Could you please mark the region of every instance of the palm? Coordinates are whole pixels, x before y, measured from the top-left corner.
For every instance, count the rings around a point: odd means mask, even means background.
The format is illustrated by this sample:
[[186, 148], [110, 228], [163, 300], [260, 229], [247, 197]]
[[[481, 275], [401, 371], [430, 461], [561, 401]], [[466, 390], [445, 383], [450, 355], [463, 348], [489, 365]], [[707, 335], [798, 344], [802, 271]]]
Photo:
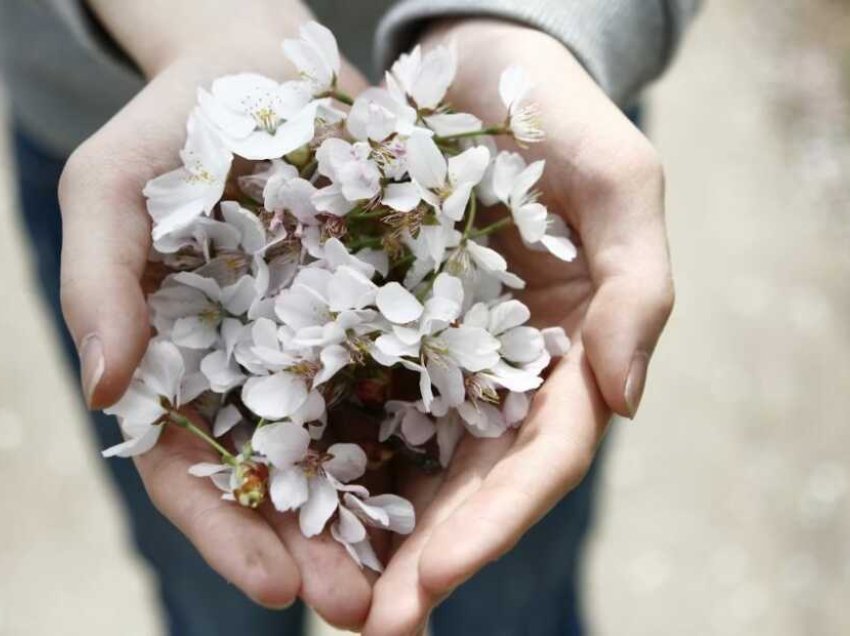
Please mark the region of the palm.
[[[152, 80], [133, 101], [75, 153], [67, 165], [60, 188], [65, 225], [65, 244], [63, 248], [63, 300], [66, 319], [78, 339], [96, 327], [108, 356], [105, 372], [89, 402], [100, 408], [120, 398], [147, 344], [149, 329], [143, 291], [155, 288], [163, 274], [161, 266], [145, 268], [150, 238], [149, 219], [140, 194], [145, 181], [170, 169], [185, 136], [186, 113], [195, 99], [195, 87], [231, 70], [241, 70], [238, 65], [201, 67], [191, 61], [173, 66]], [[182, 531], [214, 569], [260, 604], [278, 607], [292, 602], [298, 595], [330, 622], [350, 628], [362, 624], [371, 599], [371, 583], [338, 542], [326, 535], [308, 540], [300, 532], [296, 518], [264, 508], [261, 514], [221, 500], [219, 491], [207, 481], [188, 474], [188, 467], [201, 462], [217, 462], [221, 459], [206, 443], [181, 430], [167, 430], [153, 450], [135, 459], [141, 476], [154, 504]], [[356, 93], [366, 82], [348, 67], [342, 85]], [[91, 298], [101, 299], [100, 312], [93, 316], [89, 310]], [[270, 74], [279, 75], [279, 70], [271, 63]], [[101, 271], [111, 272], [108, 279], [102, 280]]]
[[541, 201], [570, 224], [580, 255], [573, 263], [563, 263], [543, 253], [527, 250], [513, 229], [494, 235], [491, 245], [506, 257], [510, 269], [528, 283], [519, 298], [529, 306], [536, 326], [562, 325], [574, 341], [570, 352], [552, 368], [521, 428], [496, 439], [463, 438], [447, 471], [431, 477], [410, 471], [397, 476], [397, 490], [414, 501], [418, 516], [415, 533], [395, 542], [387, 569], [376, 584], [365, 634], [410, 634], [423, 625], [431, 608], [453, 589], [507, 550], [561, 498], [576, 486], [589, 467], [612, 410], [632, 416], [643, 383], [631, 394], [628, 381], [637, 358], [646, 361], [671, 309], [672, 293], [664, 233], [661, 173], [650, 146], [559, 43], [535, 31], [503, 23], [470, 20], [451, 25], [448, 32], [472, 54], [460, 57], [458, 78], [449, 99], [456, 109], [473, 113], [492, 123], [504, 117], [497, 100], [479, 89], [495, 85], [504, 66], [518, 62], [535, 76], [546, 142], [522, 152], [530, 159], [546, 159]]
[[[575, 453], [589, 440], [597, 440], [608, 416], [591, 375], [582, 373], [582, 357], [580, 344], [559, 366], [541, 390], [541, 398], [519, 432], [511, 431], [496, 439], [480, 439], [466, 435], [459, 444], [449, 468], [435, 475], [427, 475], [417, 469], [406, 467], [394, 476], [396, 490], [414, 503], [417, 513], [417, 529], [408, 537], [395, 536], [391, 545], [385, 546], [389, 565], [375, 587], [375, 599], [366, 634], [373, 625], [377, 633], [410, 633], [427, 614], [438, 595], [459, 583], [513, 544], [519, 536], [497, 522], [481, 525], [493, 511], [508, 511], [522, 495], [523, 488], [539, 469], [539, 451], [529, 452], [529, 448], [538, 446], [542, 437], [559, 441], [563, 459], [578, 458], [564, 490], [577, 483], [589, 459], [585, 452]], [[532, 310], [532, 322], [539, 326], [562, 325], [574, 340], [580, 338], [579, 331], [591, 297], [593, 286], [585, 260], [581, 256], [568, 265], [543, 253], [529, 251], [521, 242], [516, 231], [508, 230], [494, 236], [491, 245], [508, 259], [510, 269], [527, 282], [527, 288], [518, 296]], [[548, 397], [557, 400], [569, 394], [590, 395], [593, 399], [584, 408], [593, 415], [582, 419], [575, 407], [577, 424], [586, 428], [564, 434], [564, 422], [549, 416]], [[465, 519], [474, 524], [480, 541], [457, 541], [458, 533]], [[424, 577], [427, 554], [436, 556], [437, 567], [442, 569], [430, 581]], [[579, 444], [571, 448], [564, 446], [573, 436]], [[498, 477], [495, 486], [488, 476]]]

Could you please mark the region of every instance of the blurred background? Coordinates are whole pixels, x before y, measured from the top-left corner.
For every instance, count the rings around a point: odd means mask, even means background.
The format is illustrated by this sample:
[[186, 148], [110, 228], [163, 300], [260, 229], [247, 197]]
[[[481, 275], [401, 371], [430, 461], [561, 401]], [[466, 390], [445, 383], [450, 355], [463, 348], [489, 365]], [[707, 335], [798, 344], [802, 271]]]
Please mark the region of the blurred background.
[[[850, 633], [850, 505], [850, 177], [850, 3], [845, 0], [708, 0], [673, 69], [650, 93], [649, 130], [667, 165], [669, 192], [668, 220], [678, 289], [678, 304], [656, 356], [644, 405], [637, 421], [615, 423], [586, 574], [586, 603], [594, 634], [840, 635]], [[160, 623], [149, 573], [129, 548], [128, 535], [72, 386], [59, 361], [57, 344], [37, 295], [16, 218], [7, 137], [0, 135], [0, 334], [0, 573], [0, 634], [160, 634]]]

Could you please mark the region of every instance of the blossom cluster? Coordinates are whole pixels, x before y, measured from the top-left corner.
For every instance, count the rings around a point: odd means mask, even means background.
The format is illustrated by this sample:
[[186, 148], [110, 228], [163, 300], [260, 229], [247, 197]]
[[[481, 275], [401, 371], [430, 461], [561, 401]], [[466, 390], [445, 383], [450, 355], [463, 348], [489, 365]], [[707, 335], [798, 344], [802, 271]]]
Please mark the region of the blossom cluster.
[[[448, 465], [461, 436], [496, 437], [522, 422], [551, 357], [563, 355], [570, 343], [562, 329], [529, 327], [530, 310], [507, 292], [525, 286], [487, 241], [495, 231], [513, 224], [526, 245], [570, 261], [576, 253], [565, 224], [538, 202], [535, 187], [545, 169], [542, 160], [528, 164], [519, 153], [498, 151], [492, 138], [505, 134], [521, 146], [543, 139], [524, 70], [510, 66], [497, 87], [506, 112], [503, 122], [486, 124], [473, 114], [454, 111], [445, 98], [455, 76], [456, 58], [450, 45], [405, 54], [387, 71], [383, 87], [371, 87], [352, 99], [339, 89], [340, 58], [333, 34], [311, 22], [282, 47], [299, 72], [297, 79], [281, 82], [249, 72], [220, 78], [198, 93], [198, 104], [190, 116], [179, 168], [151, 180], [143, 190], [152, 222], [152, 259], [165, 274], [148, 300], [154, 336], [125, 396], [108, 411], [118, 416], [126, 441], [103, 453], [127, 457], [152, 449], [166, 425], [184, 428], [207, 441], [222, 460], [191, 467], [194, 475], [211, 479], [226, 498], [254, 508], [269, 500], [276, 510], [297, 512], [302, 533], [309, 538], [328, 529], [359, 563], [379, 571], [381, 564], [370, 545], [368, 527], [409, 534], [415, 525], [412, 504], [394, 493], [372, 495], [360, 480], [392, 461], [405, 461], [433, 471]], [[502, 210], [500, 219], [482, 228], [475, 223], [479, 205]]]

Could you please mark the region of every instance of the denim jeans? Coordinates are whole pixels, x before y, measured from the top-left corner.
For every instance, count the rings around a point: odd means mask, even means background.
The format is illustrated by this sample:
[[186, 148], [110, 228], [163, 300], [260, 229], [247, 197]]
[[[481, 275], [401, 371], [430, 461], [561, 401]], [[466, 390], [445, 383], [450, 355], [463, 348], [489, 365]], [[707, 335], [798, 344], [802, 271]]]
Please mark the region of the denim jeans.
[[[566, 636], [583, 633], [579, 597], [580, 558], [592, 511], [592, 494], [599, 460], [581, 484], [525, 535], [511, 552], [482, 570], [444, 601], [432, 614], [432, 632], [437, 636]], [[300, 602], [283, 611], [270, 611], [257, 606], [219, 576], [201, 558], [195, 549], [151, 504], [132, 462], [124, 459], [105, 460], [123, 501], [135, 546], [155, 572], [170, 635], [181, 636], [209, 636], [243, 634], [254, 636], [288, 636], [302, 633], [305, 611]], [[59, 300], [61, 226], [56, 187], [65, 158], [52, 156], [18, 132], [13, 139], [18, 169], [23, 222], [32, 245], [38, 279], [61, 339], [67, 364], [77, 373], [76, 350], [62, 318]], [[121, 441], [119, 429], [114, 419], [101, 413], [92, 413], [91, 424], [102, 449]]]

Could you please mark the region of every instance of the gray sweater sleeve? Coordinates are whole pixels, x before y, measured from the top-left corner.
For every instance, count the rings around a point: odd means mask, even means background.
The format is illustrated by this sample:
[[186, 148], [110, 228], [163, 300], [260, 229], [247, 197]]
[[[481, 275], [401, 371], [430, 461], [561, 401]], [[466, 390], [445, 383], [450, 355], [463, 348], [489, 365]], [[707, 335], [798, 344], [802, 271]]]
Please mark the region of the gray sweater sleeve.
[[566, 45], [612, 99], [620, 105], [627, 105], [633, 101], [643, 87], [662, 73], [672, 58], [685, 27], [696, 12], [701, 0], [464, 0], [404, 0], [395, 5], [384, 17], [376, 35], [376, 57], [378, 64], [386, 68], [397, 55], [410, 47], [427, 21], [452, 16], [488, 16], [508, 19], [535, 27], [557, 39]]

